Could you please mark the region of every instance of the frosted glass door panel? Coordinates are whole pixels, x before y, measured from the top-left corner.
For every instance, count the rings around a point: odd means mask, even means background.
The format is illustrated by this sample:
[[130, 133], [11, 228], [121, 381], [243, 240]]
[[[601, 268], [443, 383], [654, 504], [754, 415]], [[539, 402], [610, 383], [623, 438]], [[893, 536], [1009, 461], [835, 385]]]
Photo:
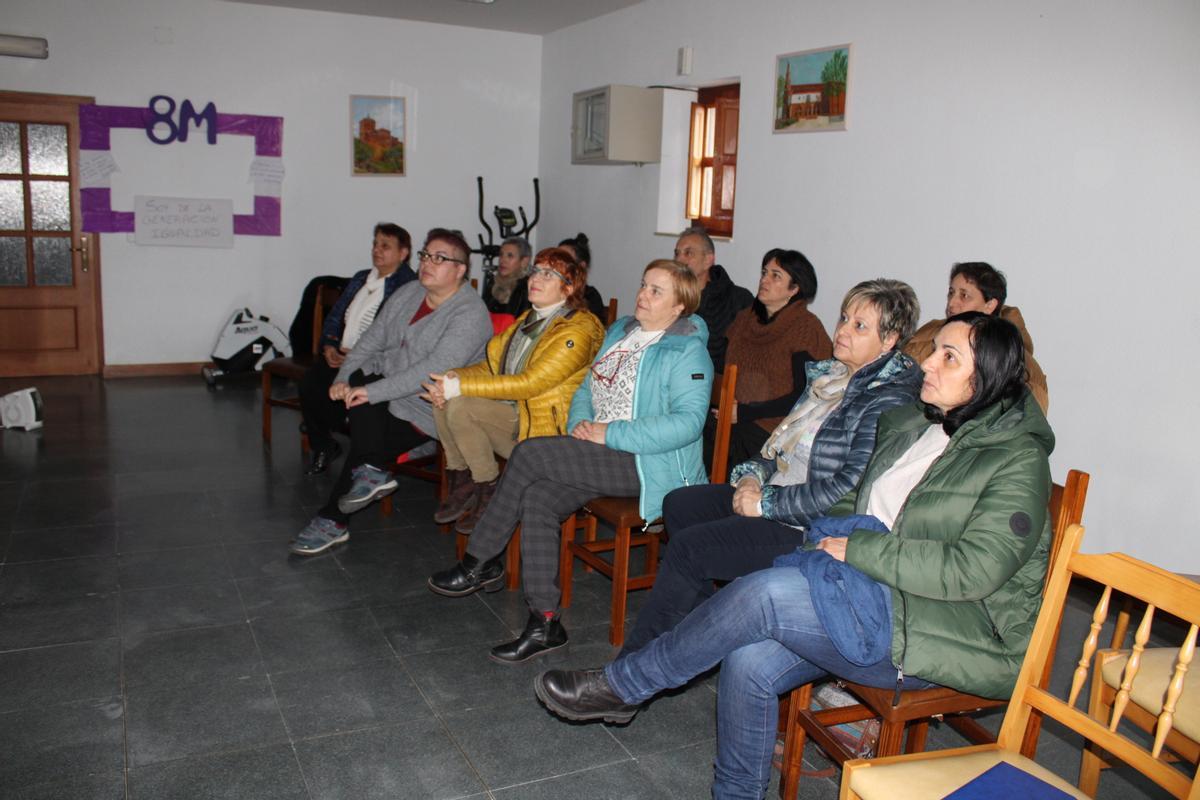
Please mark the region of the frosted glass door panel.
[[34, 174], [64, 176], [68, 175], [68, 159], [67, 128], [63, 125], [30, 124], [27, 129], [29, 156], [29, 173]]
[[66, 237], [33, 237], [35, 284], [39, 286], [70, 286], [72, 282], [72, 268], [70, 248], [70, 239]]

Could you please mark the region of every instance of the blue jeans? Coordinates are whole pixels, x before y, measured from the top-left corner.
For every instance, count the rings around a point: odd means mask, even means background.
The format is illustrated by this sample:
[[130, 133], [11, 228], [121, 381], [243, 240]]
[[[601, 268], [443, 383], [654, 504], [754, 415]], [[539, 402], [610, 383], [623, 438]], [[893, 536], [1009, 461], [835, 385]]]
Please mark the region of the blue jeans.
[[[839, 654], [814, 613], [807, 581], [798, 568], [769, 568], [738, 579], [701, 604], [677, 626], [638, 651], [617, 659], [604, 669], [611, 687], [626, 703], [641, 703], [664, 689], [679, 686], [723, 661], [718, 694], [718, 735], [713, 798], [762, 798], [767, 790], [777, 729], [778, 695], [829, 674], [860, 683], [885, 688], [894, 687], [898, 671], [888, 658], [867, 667], [855, 666]], [[906, 676], [905, 689], [928, 687], [926, 682]]]

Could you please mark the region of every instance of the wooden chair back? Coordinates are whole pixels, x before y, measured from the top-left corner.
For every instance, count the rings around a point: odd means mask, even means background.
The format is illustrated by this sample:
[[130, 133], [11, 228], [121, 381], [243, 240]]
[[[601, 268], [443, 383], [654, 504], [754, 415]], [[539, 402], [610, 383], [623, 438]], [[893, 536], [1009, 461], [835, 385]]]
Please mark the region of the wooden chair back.
[[[886, 796], [902, 773], [907, 786], [919, 785], [925, 791], [904, 793], [906, 797], [939, 798], [963, 783], [1001, 760], [1053, 784], [1065, 785], [1076, 798], [1088, 796], [1019, 753], [1033, 712], [1054, 720], [1084, 739], [1088, 746], [1103, 750], [1133, 768], [1175, 798], [1200, 798], [1194, 765], [1183, 769], [1168, 762], [1165, 746], [1171, 734], [1200, 625], [1200, 585], [1122, 553], [1086, 554], [1078, 552], [1084, 528], [1072, 523], [1064, 536], [1060, 556], [1051, 570], [1041, 611], [995, 744], [870, 760], [851, 760], [844, 765], [841, 797], [865, 800]], [[1098, 643], [1103, 626], [1110, 615], [1110, 602], [1117, 593], [1134, 597], [1146, 606], [1111, 714], [1099, 716], [1079, 709], [1076, 704], [1090, 676], [1095, 684], [1101, 679], [1090, 671], [1099, 664]], [[1131, 694], [1142, 677], [1141, 657], [1149, 640], [1154, 617], [1168, 616], [1183, 623], [1171, 648], [1171, 657], [1152, 743], [1130, 735], [1121, 723]], [[1078, 581], [1088, 591], [1101, 590], [1079, 648], [1057, 646], [1054, 632], [1060, 628], [1072, 584]], [[1072, 680], [1061, 694], [1043, 685], [1043, 677], [1059, 652]]]
[[710, 483], [724, 483], [728, 474], [728, 462], [733, 412], [736, 402], [735, 393], [738, 368], [737, 364], [728, 364], [724, 373], [714, 374], [712, 401], [718, 411], [710, 476]]
[[604, 325], [609, 328], [618, 318], [618, 301], [616, 297], [611, 297], [608, 303], [607, 310], [607, 317]]
[[[1185, 772], [1165, 762], [1163, 750], [1174, 728], [1174, 718], [1183, 691], [1186, 674], [1194, 656], [1200, 617], [1200, 584], [1121, 553], [1082, 554], [1077, 551], [1082, 528], [1072, 524], [1063, 546], [1066, 558], [1060, 558], [1051, 575], [1041, 613], [998, 739], [999, 746], [1013, 750], [1021, 745], [1027, 723], [1035, 710], [1079, 734], [1088, 742], [1120, 759], [1178, 798], [1198, 797], [1194, 765]], [[1137, 598], [1145, 607], [1110, 715], [1099, 717], [1077, 710], [1076, 703], [1093, 667], [1103, 665], [1097, 654], [1100, 631], [1109, 616], [1111, 599], [1116, 593]], [[1142, 675], [1141, 667], [1155, 617], [1166, 615], [1184, 623], [1186, 630], [1174, 651], [1151, 746], [1126, 734], [1120, 724], [1130, 706], [1130, 695], [1140, 679], [1153, 680], [1154, 675]], [[1042, 686], [1042, 678], [1052, 666], [1056, 649], [1054, 635], [1060, 626], [1070, 584], [1080, 578], [1103, 587], [1092, 613], [1091, 623], [1080, 646], [1067, 698], [1059, 698]], [[1099, 675], [1092, 674], [1093, 683], [1103, 683]]]
[[[325, 318], [342, 293], [341, 289], [323, 285], [318, 287], [314, 301], [311, 351], [307, 354], [295, 353], [290, 357], [275, 358], [264, 364], [261, 373], [262, 397], [262, 439], [268, 446], [272, 439], [272, 407], [282, 407], [300, 411], [300, 400], [298, 395], [277, 398], [273, 396], [273, 379], [277, 377], [297, 383], [314, 360], [320, 356], [322, 330]], [[307, 435], [301, 433], [301, 450], [306, 453], [310, 449]]]
[[[893, 691], [847, 682], [845, 687], [859, 700], [860, 704], [824, 710], [811, 708], [812, 683], [797, 687], [787, 697], [784, 719], [785, 749], [779, 797], [792, 800], [798, 795], [804, 745], [807, 738], [813, 739], [835, 763], [842, 764], [855, 757], [829, 730], [829, 726], [875, 718], [880, 719], [880, 735], [875, 747], [877, 756], [892, 756], [904, 751], [911, 753], [923, 751], [930, 719], [940, 718], [969, 740], [978, 743], [994, 741], [993, 734], [967, 715], [981, 710], [1003, 706], [1006, 701], [983, 698], [942, 687], [902, 692], [899, 703], [893, 705]], [[1087, 472], [1070, 469], [1063, 485], [1053, 484], [1049, 504], [1052, 534], [1049, 550], [1051, 568], [1060, 556], [1068, 527], [1081, 521], [1090, 478]], [[1031, 754], [1035, 751], [1040, 730], [1040, 716], [1033, 719], [1022, 751]], [[1041, 677], [1043, 686], [1049, 682], [1049, 673]]]

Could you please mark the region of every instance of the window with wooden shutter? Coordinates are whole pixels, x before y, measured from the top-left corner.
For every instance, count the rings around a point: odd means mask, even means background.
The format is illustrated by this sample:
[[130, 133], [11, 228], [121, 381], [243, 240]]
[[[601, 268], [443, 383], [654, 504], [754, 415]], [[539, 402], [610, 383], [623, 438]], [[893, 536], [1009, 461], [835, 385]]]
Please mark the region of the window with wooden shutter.
[[731, 236], [733, 231], [737, 162], [740, 84], [701, 89], [696, 102], [692, 104], [689, 146], [687, 201], [686, 216], [695, 223], [703, 225], [711, 235]]

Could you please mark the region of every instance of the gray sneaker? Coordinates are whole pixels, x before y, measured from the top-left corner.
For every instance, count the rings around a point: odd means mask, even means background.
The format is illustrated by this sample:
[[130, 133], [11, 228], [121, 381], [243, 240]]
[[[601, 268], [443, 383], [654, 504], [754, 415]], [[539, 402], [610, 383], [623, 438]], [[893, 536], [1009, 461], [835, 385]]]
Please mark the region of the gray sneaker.
[[299, 555], [314, 555], [322, 552], [335, 545], [348, 541], [349, 537], [348, 526], [320, 516], [315, 516], [289, 545], [290, 552]]
[[348, 492], [338, 499], [338, 509], [345, 514], [353, 514], [373, 502], [394, 492], [399, 484], [389, 471], [379, 469], [367, 464], [363, 464], [353, 468], [352, 472], [353, 482]]

